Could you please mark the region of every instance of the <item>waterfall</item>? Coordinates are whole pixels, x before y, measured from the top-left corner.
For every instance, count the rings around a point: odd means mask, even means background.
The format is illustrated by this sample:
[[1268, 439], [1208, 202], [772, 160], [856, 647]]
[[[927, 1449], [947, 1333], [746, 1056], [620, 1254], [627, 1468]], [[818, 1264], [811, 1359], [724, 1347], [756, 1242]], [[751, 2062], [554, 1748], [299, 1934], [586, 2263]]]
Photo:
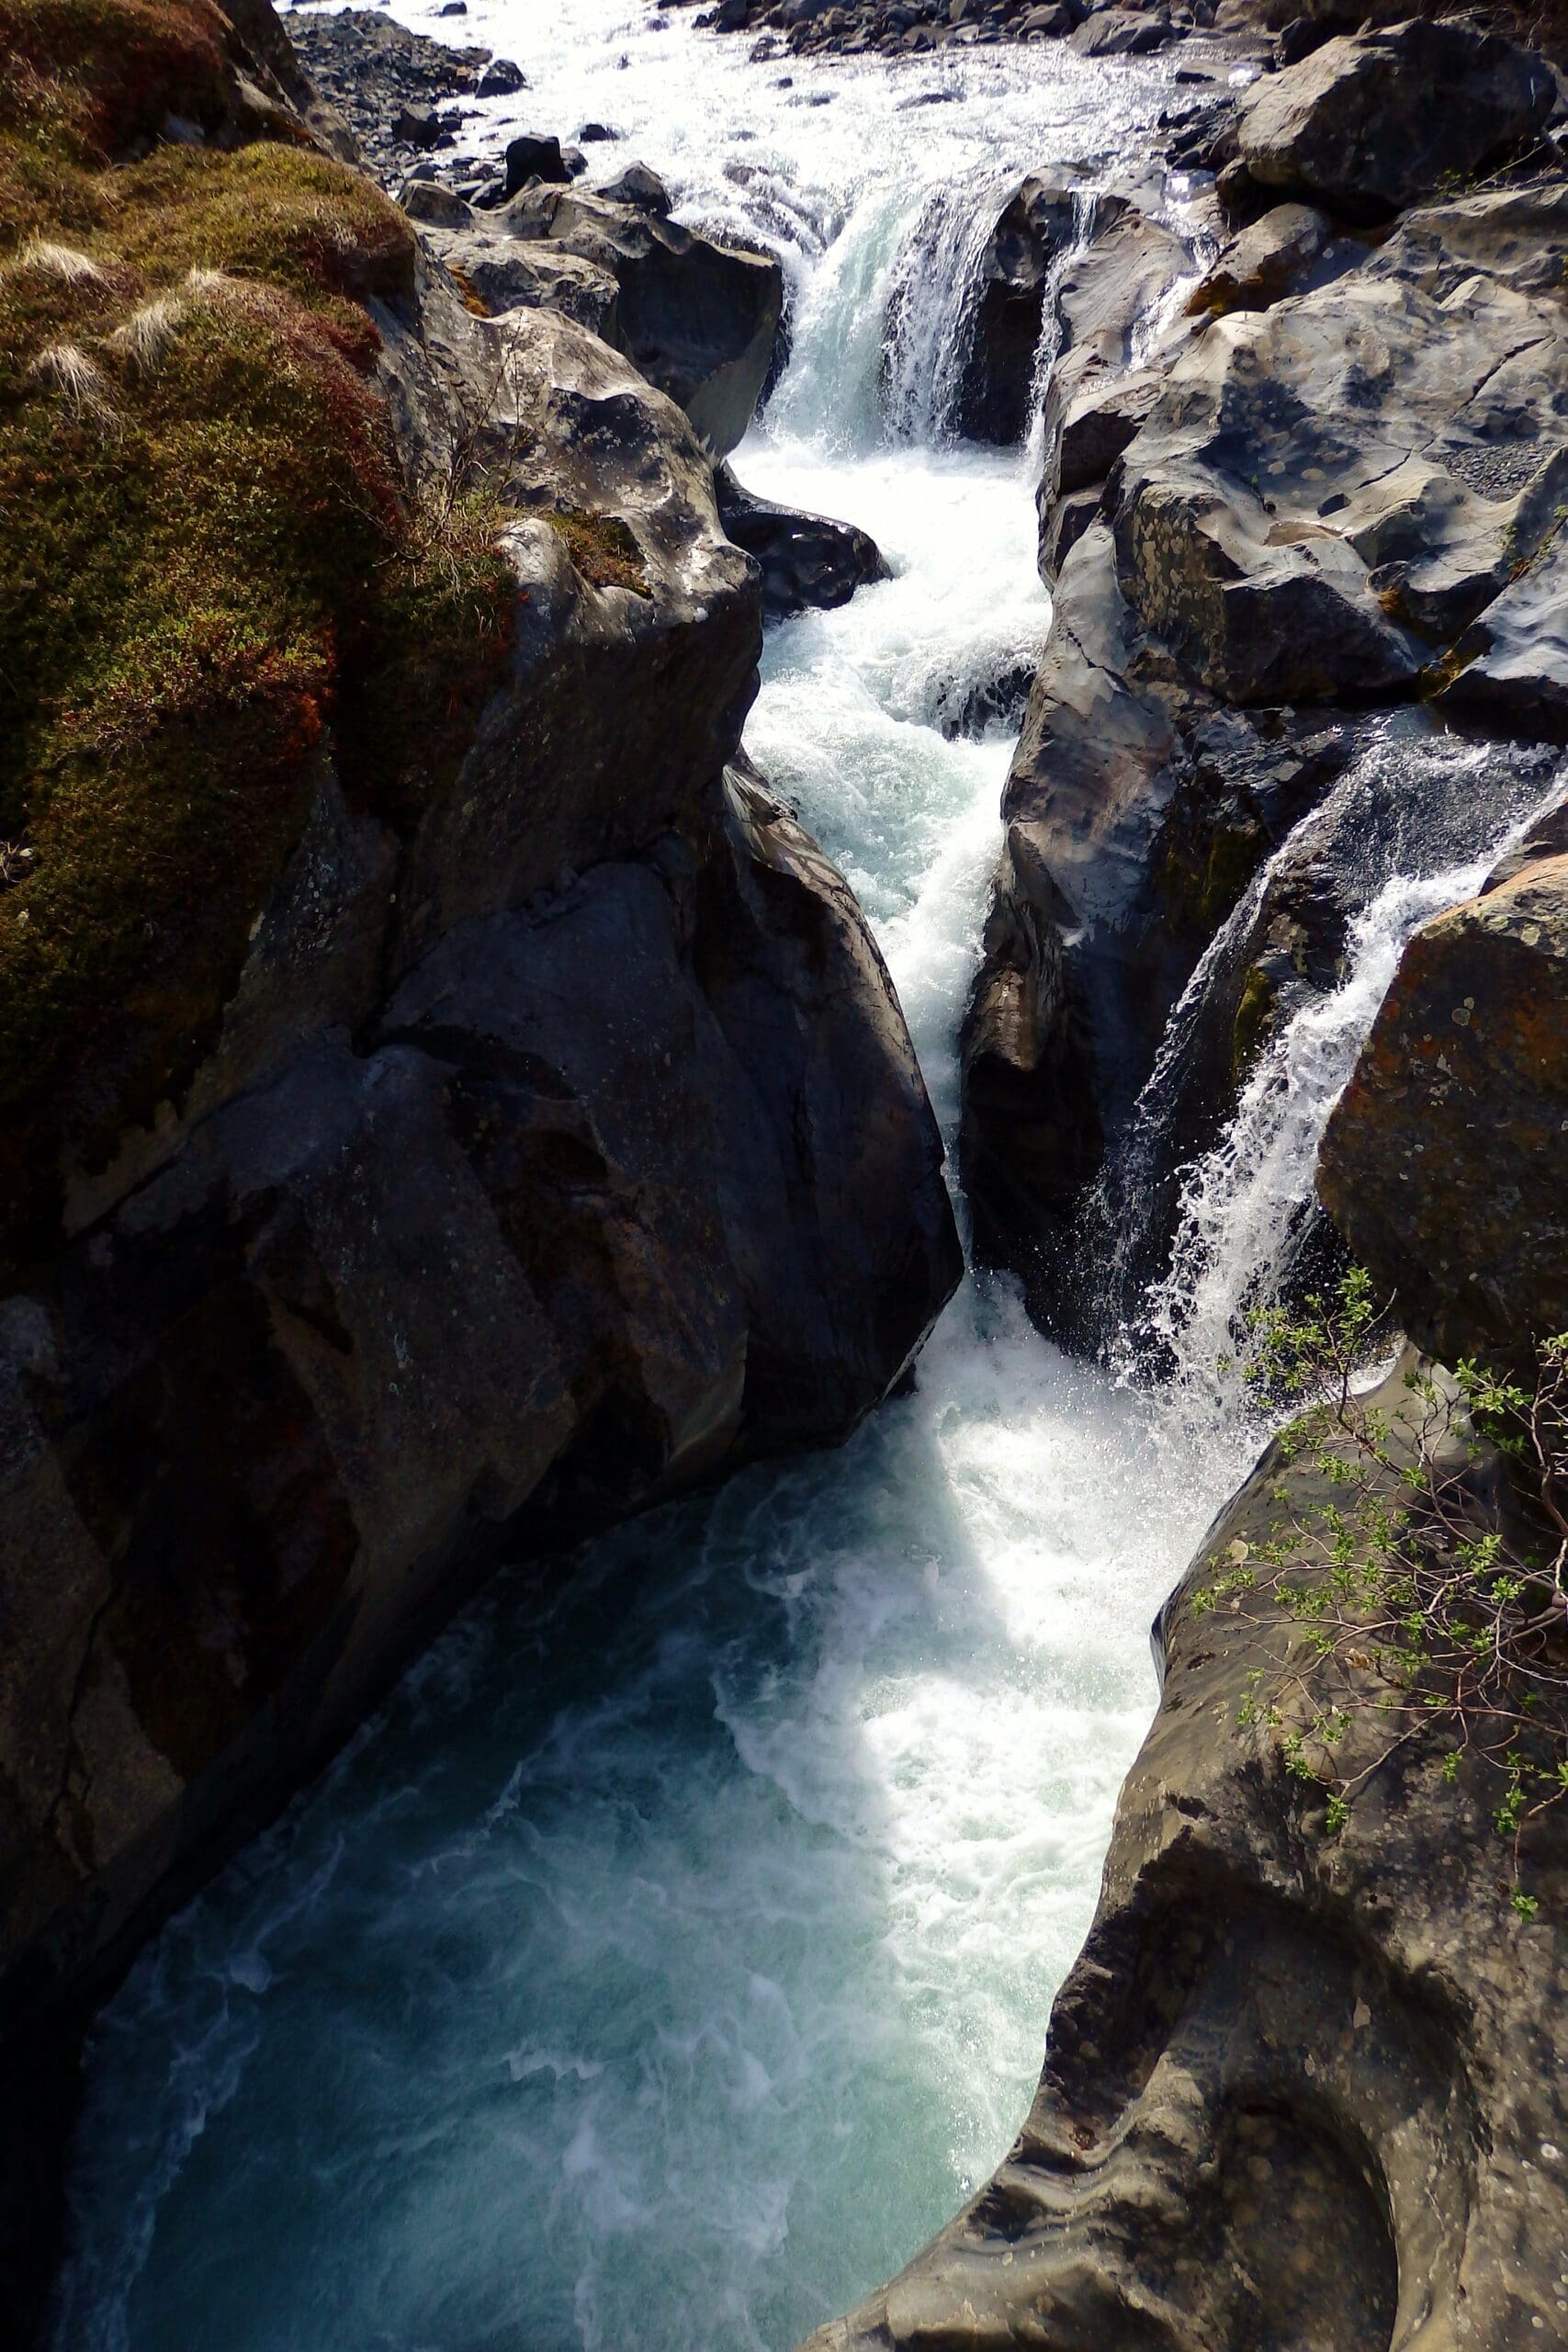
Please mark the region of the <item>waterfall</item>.
[[896, 264], [886, 316], [883, 372], [884, 405], [890, 431], [899, 439], [938, 443], [951, 432], [971, 344], [983, 267], [997, 219], [1010, 189], [989, 170], [966, 185], [944, 185], [932, 188]]
[[1122, 1206], [1122, 1253], [1137, 1231], [1137, 1204], [1154, 1193], [1175, 1112], [1184, 1057], [1222, 978], [1233, 973], [1279, 874], [1315, 848], [1327, 853], [1344, 844], [1337, 874], [1352, 910], [1337, 986], [1322, 993], [1308, 989], [1257, 1056], [1219, 1139], [1179, 1171], [1176, 1227], [1165, 1266], [1148, 1283], [1120, 1349], [1124, 1373], [1156, 1347], [1186, 1412], [1203, 1418], [1247, 1415], [1247, 1315], [1284, 1292], [1318, 1216], [1313, 1188], [1318, 1145], [1412, 934], [1433, 915], [1473, 895], [1498, 856], [1565, 787], [1551, 753], [1513, 754], [1439, 738], [1427, 742], [1382, 742], [1365, 754], [1269, 859], [1201, 960], [1170, 1017], [1155, 1068], [1135, 1107], [1111, 1193]]

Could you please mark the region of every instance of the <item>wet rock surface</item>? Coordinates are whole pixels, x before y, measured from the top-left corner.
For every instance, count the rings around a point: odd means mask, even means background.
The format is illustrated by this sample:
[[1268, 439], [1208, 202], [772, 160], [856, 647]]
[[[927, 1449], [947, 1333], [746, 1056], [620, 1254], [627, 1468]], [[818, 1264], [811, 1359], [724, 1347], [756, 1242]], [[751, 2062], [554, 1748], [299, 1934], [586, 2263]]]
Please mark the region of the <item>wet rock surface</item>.
[[810, 608], [830, 609], [847, 603], [859, 587], [889, 578], [888, 567], [870, 535], [858, 526], [759, 499], [744, 489], [726, 464], [715, 473], [719, 517], [728, 537], [759, 561], [764, 618], [783, 619]]
[[[1493, 1785], [1464, 1758], [1450, 1781], [1429, 1740], [1390, 1745], [1374, 1706], [1356, 1713], [1341, 1770], [1366, 1773], [1340, 1832], [1326, 1834], [1323, 1789], [1290, 1771], [1286, 1744], [1315, 1673], [1302, 1626], [1277, 1602], [1198, 1614], [1194, 1589], [1341, 1492], [1307, 1452], [1290, 1460], [1272, 1448], [1210, 1533], [1156, 1628], [1164, 1686], [1156, 1723], [1123, 1788], [1094, 1926], [1055, 2004], [1040, 2088], [1019, 2138], [985, 2188], [892, 2285], [810, 2339], [810, 2352], [1015, 2345], [1149, 2347], [1151, 2352], [1233, 2352], [1241, 2345], [1367, 2352], [1381, 2345], [1476, 2341], [1503, 2351], [1562, 2339], [1560, 2237], [1568, 2111], [1555, 2043], [1568, 1952], [1563, 1929], [1568, 1860], [1561, 1811], [1542, 1816], [1529, 1855], [1540, 1911], [1527, 1926], [1509, 1910], [1509, 1856], [1492, 1822]], [[1376, 1398], [1407, 1459], [1417, 1413], [1401, 1365]]]
[[956, 427], [965, 437], [1008, 445], [1021, 439], [1028, 426], [1036, 361], [1054, 268], [1068, 253], [1079, 232], [1088, 191], [1077, 175], [1033, 175], [1022, 184], [998, 220], [984, 256], [980, 287], [973, 318], [971, 350], [960, 390]]

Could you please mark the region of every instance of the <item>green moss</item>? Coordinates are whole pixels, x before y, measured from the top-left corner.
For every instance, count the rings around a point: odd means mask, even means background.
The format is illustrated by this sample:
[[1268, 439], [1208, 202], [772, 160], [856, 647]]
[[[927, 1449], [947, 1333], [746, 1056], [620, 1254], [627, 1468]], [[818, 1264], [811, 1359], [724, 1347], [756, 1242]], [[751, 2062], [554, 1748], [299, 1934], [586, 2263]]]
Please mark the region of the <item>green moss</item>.
[[471, 712], [504, 648], [513, 589], [482, 502], [457, 498], [434, 512], [408, 497], [381, 401], [367, 379], [379, 342], [367, 302], [396, 301], [411, 288], [413, 246], [408, 221], [358, 175], [302, 145], [253, 144], [230, 153], [167, 146], [115, 167], [102, 160], [151, 109], [195, 114], [218, 104], [221, 19], [208, 6], [120, 0], [0, 0], [0, 196], [24, 183], [28, 208], [0, 272], [0, 1255], [39, 1232], [39, 1186], [65, 1091], [88, 1147], [107, 1153], [127, 1119], [145, 1116], [188, 1076], [237, 978], [254, 922], [309, 814], [318, 748], [329, 741], [351, 795], [390, 822], [407, 828], [460, 752]]
[[574, 509], [553, 510], [546, 517], [564, 541], [575, 568], [592, 586], [617, 585], [646, 598], [652, 594], [636, 537], [622, 517]]
[[1238, 1085], [1247, 1074], [1273, 1025], [1277, 1003], [1275, 988], [1260, 967], [1254, 965], [1247, 972], [1232, 1031], [1231, 1070], [1233, 1080]]

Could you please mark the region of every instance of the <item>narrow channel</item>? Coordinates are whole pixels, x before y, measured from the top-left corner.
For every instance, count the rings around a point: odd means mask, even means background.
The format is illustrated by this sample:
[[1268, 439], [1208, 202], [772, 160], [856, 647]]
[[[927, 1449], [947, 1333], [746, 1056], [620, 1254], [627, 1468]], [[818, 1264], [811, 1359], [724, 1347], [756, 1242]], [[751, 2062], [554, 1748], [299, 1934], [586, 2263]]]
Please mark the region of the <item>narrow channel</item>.
[[[1032, 2092], [1052, 1996], [1090, 1919], [1116, 1792], [1155, 1704], [1148, 1621], [1258, 1443], [1236, 1397], [1214, 1410], [1213, 1334], [1304, 1198], [1335, 1062], [1275, 1156], [1268, 1200], [1213, 1178], [1200, 1275], [1224, 1292], [1171, 1338], [1208, 1351], [1201, 1371], [1153, 1394], [1064, 1357], [1032, 1330], [1007, 1285], [967, 1281], [920, 1359], [917, 1382], [839, 1453], [763, 1467], [586, 1547], [543, 1600], [535, 1574], [505, 1572], [414, 1670], [329, 1773], [148, 1949], [94, 2035], [59, 2345], [89, 2352], [779, 2352], [900, 2266], [1002, 2154]], [[1031, 456], [955, 447], [944, 425], [953, 353], [978, 243], [1011, 186], [1045, 161], [1125, 162], [1168, 94], [1168, 69], [1009, 49], [921, 60], [768, 63], [629, 0], [472, 0], [461, 34], [519, 58], [532, 88], [491, 107], [491, 132], [613, 126], [607, 166], [638, 154], [669, 180], [682, 219], [766, 238], [785, 259], [794, 329], [789, 368], [734, 467], [745, 485], [865, 526], [895, 577], [771, 634], [748, 749], [847, 872], [878, 933], [949, 1137], [956, 1122], [956, 1029], [977, 951], [1010, 737], [951, 731], [978, 691], [1034, 662], [1050, 614], [1035, 569]], [[1380, 956], [1417, 915], [1372, 926]]]

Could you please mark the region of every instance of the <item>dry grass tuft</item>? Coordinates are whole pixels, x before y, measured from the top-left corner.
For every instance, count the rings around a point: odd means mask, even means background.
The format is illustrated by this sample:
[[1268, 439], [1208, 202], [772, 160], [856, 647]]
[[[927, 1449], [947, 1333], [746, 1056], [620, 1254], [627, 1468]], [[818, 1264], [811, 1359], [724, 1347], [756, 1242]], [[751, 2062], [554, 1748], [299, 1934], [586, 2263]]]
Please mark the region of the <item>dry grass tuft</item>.
[[94, 360], [75, 344], [57, 343], [44, 346], [32, 360], [28, 370], [30, 379], [53, 390], [76, 417], [85, 422], [107, 423], [115, 416], [105, 375]]
[[186, 312], [186, 305], [176, 298], [164, 296], [144, 304], [107, 338], [108, 347], [141, 375], [152, 373], [171, 345]]
[[69, 286], [101, 286], [107, 283], [106, 273], [90, 256], [75, 248], [42, 238], [34, 238], [18, 255], [17, 267], [35, 274], [53, 277]]

